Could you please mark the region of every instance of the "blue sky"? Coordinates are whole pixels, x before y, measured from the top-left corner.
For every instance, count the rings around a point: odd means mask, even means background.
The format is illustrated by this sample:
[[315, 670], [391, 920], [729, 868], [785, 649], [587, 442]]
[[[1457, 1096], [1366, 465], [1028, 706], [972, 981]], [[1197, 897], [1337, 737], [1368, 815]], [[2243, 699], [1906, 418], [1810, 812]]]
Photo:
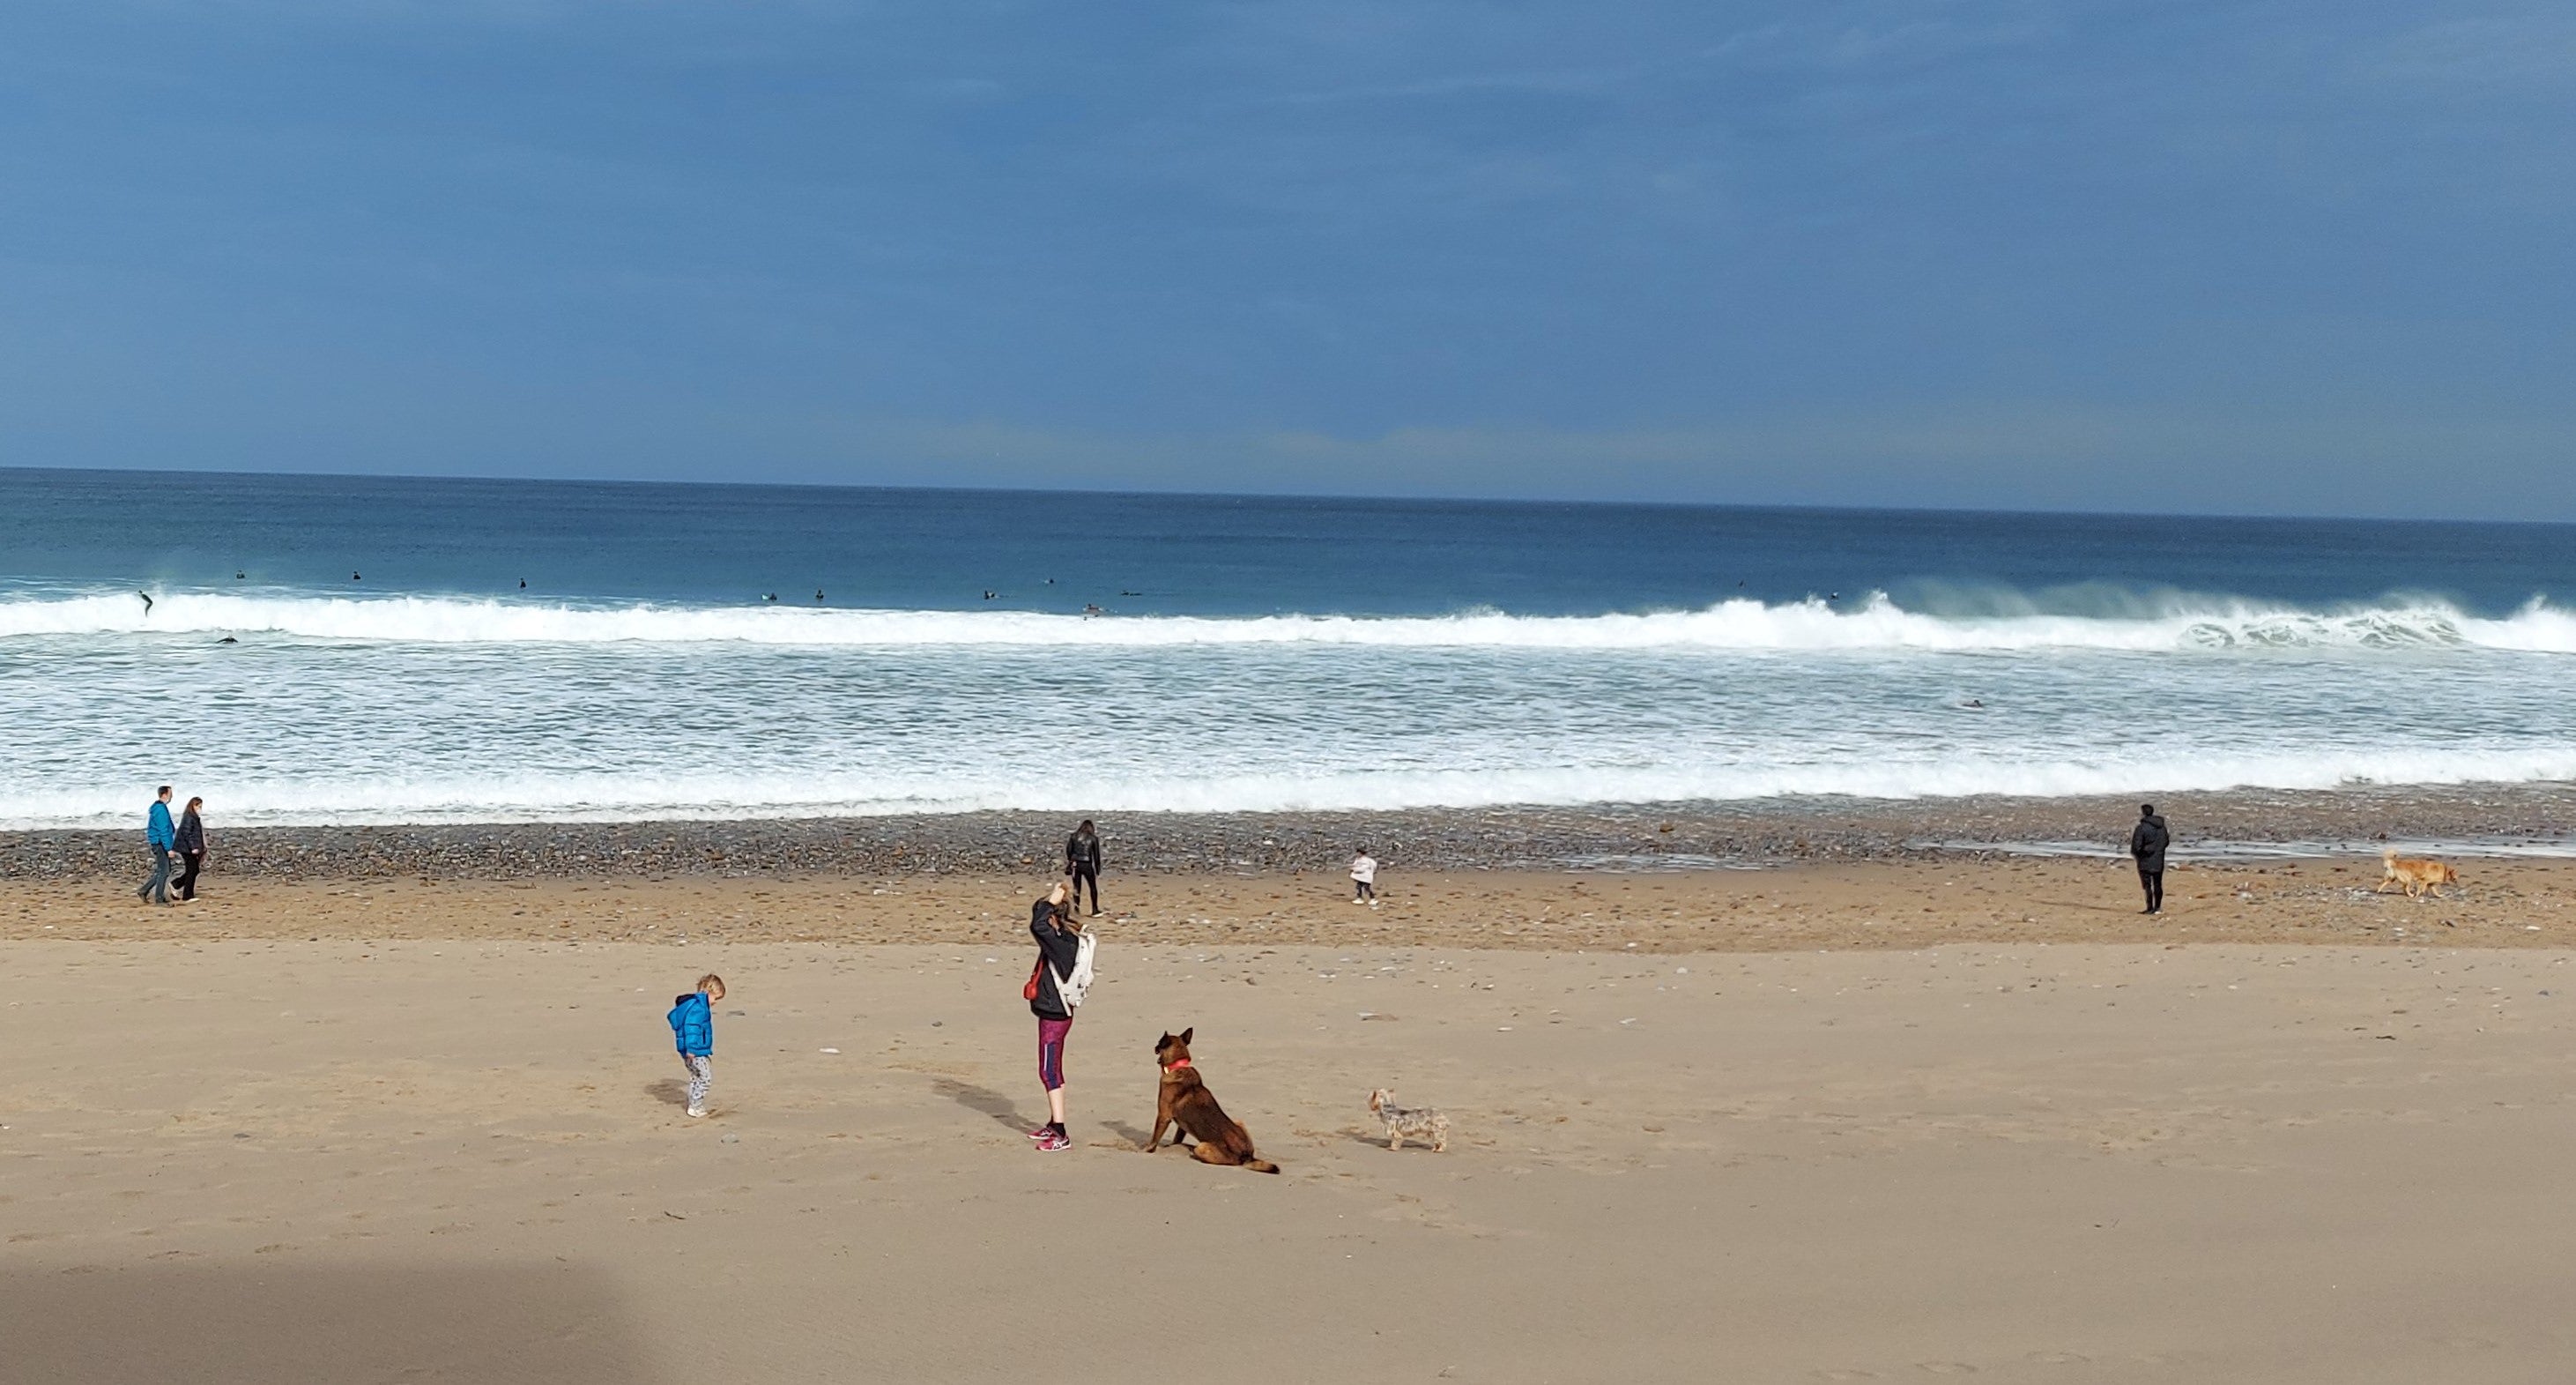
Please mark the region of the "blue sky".
[[2576, 6], [2532, 3], [1496, 3], [1156, 5], [482, 0], [17, 0], [0, 10], [0, 464], [2576, 518]]

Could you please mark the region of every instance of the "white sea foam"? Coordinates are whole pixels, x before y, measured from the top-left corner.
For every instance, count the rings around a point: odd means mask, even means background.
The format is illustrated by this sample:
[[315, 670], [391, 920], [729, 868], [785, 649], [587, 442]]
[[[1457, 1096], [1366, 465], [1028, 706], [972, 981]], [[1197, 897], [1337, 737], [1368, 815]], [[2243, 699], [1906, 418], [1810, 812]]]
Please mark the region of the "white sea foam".
[[2539, 602], [2495, 618], [2406, 597], [2326, 612], [2193, 597], [2103, 599], [1932, 594], [1918, 611], [1876, 595], [1853, 603], [1732, 601], [1697, 611], [1563, 618], [1478, 613], [1439, 618], [1054, 616], [1029, 613], [726, 608], [172, 591], [146, 616], [132, 593], [0, 597], [0, 827], [123, 824], [156, 782], [207, 795], [220, 824], [793, 817], [1009, 809], [1071, 812], [1360, 810], [1844, 796], [1871, 800], [2576, 780], [2576, 714], [2552, 654], [2576, 653], [2576, 614]]
[[[1928, 800], [1981, 795], [2085, 796], [2237, 789], [2336, 789], [2356, 786], [2576, 781], [2576, 747], [2505, 752], [2351, 752], [2042, 759], [1997, 753], [1947, 756], [1918, 762], [1607, 769], [1456, 770], [1123, 774], [1091, 779], [985, 770], [915, 776], [699, 772], [446, 775], [187, 783], [186, 792], [206, 792], [227, 824], [704, 820], [946, 813], [997, 810], [1064, 812], [1295, 812], [1607, 803], [1738, 802], [1811, 797]], [[0, 790], [0, 829], [124, 825], [136, 816], [135, 792], [21, 790]]]
[[2135, 613], [1947, 615], [1904, 609], [1880, 593], [1849, 603], [1732, 600], [1692, 611], [1562, 617], [1477, 612], [1435, 617], [1272, 616], [1250, 617], [1073, 616], [1011, 611], [834, 610], [780, 606], [688, 607], [649, 604], [583, 606], [433, 597], [336, 597], [169, 592], [147, 612], [132, 593], [0, 599], [0, 637], [222, 634], [354, 643], [493, 644], [727, 643], [847, 648], [1012, 647], [1170, 648], [1208, 645], [1311, 645], [1552, 650], [1933, 651], [2119, 650], [2140, 652], [2266, 648], [2389, 650], [2485, 649], [2576, 654], [2576, 614], [2536, 599], [2508, 617], [2482, 617], [2429, 599], [2316, 610], [2220, 600], [2178, 601]]

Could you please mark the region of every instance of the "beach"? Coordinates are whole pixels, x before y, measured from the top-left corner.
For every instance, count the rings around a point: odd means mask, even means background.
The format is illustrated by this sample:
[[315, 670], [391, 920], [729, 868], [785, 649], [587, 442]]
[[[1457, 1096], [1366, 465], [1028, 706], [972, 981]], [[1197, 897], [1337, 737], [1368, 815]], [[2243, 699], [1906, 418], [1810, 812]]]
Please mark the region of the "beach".
[[[2125, 862], [1951, 853], [1704, 870], [1397, 870], [1369, 910], [1330, 869], [1110, 872], [1100, 984], [1078, 1018], [1069, 1057], [1072, 1151], [1040, 1156], [1021, 1135], [1041, 1117], [1026, 1005], [1026, 903], [1049, 873], [564, 873], [488, 880], [336, 871], [213, 876], [196, 906], [147, 910], [118, 878], [12, 879], [0, 896], [9, 1067], [0, 1080], [0, 1323], [10, 1380], [543, 1380], [1120, 1378], [1173, 1367], [1265, 1379], [2205, 1381], [2536, 1381], [2564, 1360], [2567, 1103], [2576, 863], [2468, 860], [2456, 899], [2374, 896], [2375, 858], [2177, 865], [2163, 918], [2142, 919]], [[1155, 1036], [1189, 1026], [1210, 1087], [1285, 1172], [1276, 1178], [1136, 1152], [1153, 1109]], [[663, 1009], [704, 970], [723, 973], [713, 1119], [685, 1119]], [[1450, 1114], [1451, 1151], [1387, 1150], [1362, 1103], [1376, 1085]]]

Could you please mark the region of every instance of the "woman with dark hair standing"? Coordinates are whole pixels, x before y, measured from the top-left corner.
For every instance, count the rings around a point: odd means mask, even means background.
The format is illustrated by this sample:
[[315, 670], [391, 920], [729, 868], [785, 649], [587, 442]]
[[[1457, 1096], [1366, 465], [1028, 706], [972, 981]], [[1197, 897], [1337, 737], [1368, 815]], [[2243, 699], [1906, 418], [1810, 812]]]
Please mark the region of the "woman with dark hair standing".
[[1066, 873], [1071, 887], [1070, 903], [1076, 908], [1080, 907], [1085, 881], [1090, 885], [1090, 914], [1100, 915], [1099, 892], [1099, 876], [1103, 855], [1101, 841], [1093, 821], [1085, 818], [1068, 840], [1065, 850]]
[[185, 870], [174, 883], [179, 903], [193, 902], [195, 884], [199, 876], [206, 853], [206, 844], [200, 810], [203, 804], [202, 797], [192, 797], [187, 803], [174, 833], [174, 849], [184, 858]]
[[1048, 1106], [1048, 1122], [1029, 1133], [1041, 1152], [1060, 1152], [1072, 1147], [1065, 1125], [1063, 1057], [1072, 1018], [1072, 1008], [1066, 1004], [1057, 987], [1057, 977], [1072, 974], [1079, 956], [1079, 936], [1071, 921], [1067, 887], [1060, 882], [1032, 906], [1030, 932], [1039, 949], [1038, 962], [1029, 983], [1028, 1002], [1038, 1022], [1038, 1067]]

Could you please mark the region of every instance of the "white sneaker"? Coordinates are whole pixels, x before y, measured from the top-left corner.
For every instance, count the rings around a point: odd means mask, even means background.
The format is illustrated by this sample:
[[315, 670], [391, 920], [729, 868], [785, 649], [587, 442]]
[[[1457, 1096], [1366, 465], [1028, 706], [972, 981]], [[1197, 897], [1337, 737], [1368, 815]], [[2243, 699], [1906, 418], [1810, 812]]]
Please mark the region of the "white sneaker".
[[704, 1118], [708, 1113], [703, 1107], [693, 1106], [686, 1109], [686, 1115], [691, 1118]]

